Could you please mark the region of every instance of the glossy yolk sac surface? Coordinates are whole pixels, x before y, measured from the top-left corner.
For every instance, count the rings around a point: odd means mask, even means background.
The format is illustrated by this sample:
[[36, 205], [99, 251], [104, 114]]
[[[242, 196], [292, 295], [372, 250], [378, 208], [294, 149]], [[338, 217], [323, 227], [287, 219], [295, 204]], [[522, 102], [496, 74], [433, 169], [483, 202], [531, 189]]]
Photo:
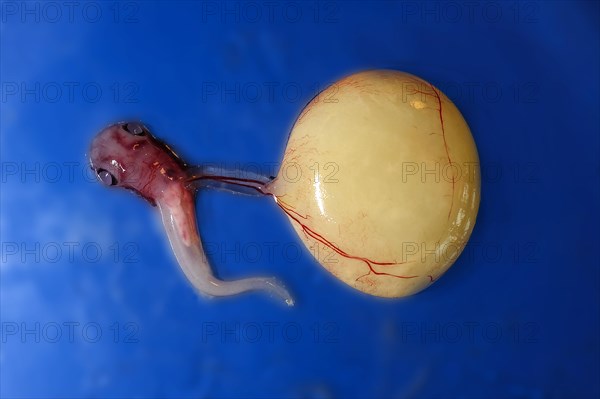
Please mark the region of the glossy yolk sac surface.
[[458, 109], [441, 91], [425, 81], [409, 74], [393, 71], [369, 71], [353, 75], [339, 81], [322, 92], [306, 106], [293, 127], [280, 171], [276, 179], [268, 188], [286, 214], [306, 246], [323, 267], [345, 283], [363, 292], [382, 297], [402, 297], [422, 290], [438, 279], [454, 262], [466, 244], [474, 226], [480, 198], [480, 173], [477, 150], [468, 126]]

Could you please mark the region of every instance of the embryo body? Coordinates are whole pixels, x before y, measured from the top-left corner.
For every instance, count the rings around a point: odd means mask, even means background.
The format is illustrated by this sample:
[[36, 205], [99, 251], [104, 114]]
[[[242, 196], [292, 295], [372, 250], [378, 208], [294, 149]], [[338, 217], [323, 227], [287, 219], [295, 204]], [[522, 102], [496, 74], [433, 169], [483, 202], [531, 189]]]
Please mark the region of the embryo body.
[[172, 248], [182, 270], [192, 285], [201, 293], [211, 296], [225, 296], [253, 290], [264, 290], [285, 300], [288, 305], [293, 305], [293, 301], [287, 290], [273, 278], [258, 277], [229, 281], [220, 280], [214, 275], [203, 250], [196, 222], [195, 201], [195, 192], [204, 185], [247, 194], [256, 193], [265, 194], [263, 187], [269, 183], [269, 179], [261, 176], [239, 178], [235, 176], [237, 171], [216, 170], [208, 168], [191, 167], [181, 160], [170, 147], [153, 136], [143, 124], [136, 122], [126, 122], [112, 125], [101, 131], [93, 140], [90, 150], [90, 165], [104, 185], [124, 188], [135, 192], [159, 209], [166, 232]]

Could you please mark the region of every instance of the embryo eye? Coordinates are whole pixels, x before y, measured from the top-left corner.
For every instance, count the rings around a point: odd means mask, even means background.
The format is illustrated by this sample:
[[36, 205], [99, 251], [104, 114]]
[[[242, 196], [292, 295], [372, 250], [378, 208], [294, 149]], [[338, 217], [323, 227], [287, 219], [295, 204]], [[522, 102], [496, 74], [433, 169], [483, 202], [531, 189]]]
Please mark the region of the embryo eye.
[[98, 169], [97, 174], [98, 178], [104, 185], [111, 186], [116, 184], [117, 182], [116, 178], [109, 172], [103, 169]]
[[146, 132], [142, 124], [135, 122], [129, 122], [131, 123], [126, 123], [122, 125], [123, 128], [130, 133], [136, 135], [142, 135]]

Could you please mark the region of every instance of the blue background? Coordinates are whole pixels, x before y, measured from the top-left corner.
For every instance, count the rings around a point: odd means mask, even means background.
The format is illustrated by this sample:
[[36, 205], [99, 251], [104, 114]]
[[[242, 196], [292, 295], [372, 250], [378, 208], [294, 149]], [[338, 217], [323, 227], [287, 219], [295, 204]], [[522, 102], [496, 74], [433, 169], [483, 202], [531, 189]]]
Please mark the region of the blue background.
[[[80, 4], [72, 13], [59, 1], [59, 15], [43, 3], [3, 2], [0, 33], [1, 83], [1, 317], [0, 392], [3, 397], [54, 397], [435, 398], [597, 398], [600, 393], [599, 344], [599, 42], [599, 6], [597, 2], [487, 2], [483, 3], [357, 2], [220, 3], [187, 1]], [[329, 275], [303, 248], [299, 254], [283, 250], [302, 248], [287, 219], [271, 201], [208, 191], [198, 199], [199, 222], [204, 239], [213, 245], [212, 263], [223, 279], [249, 275], [276, 275], [292, 290], [298, 305], [290, 310], [259, 293], [218, 300], [198, 298], [178, 270], [154, 209], [129, 193], [102, 188], [86, 173], [85, 154], [93, 134], [109, 123], [134, 116], [145, 121], [189, 162], [279, 163], [289, 130], [302, 107], [319, 89], [345, 75], [366, 68], [391, 68], [414, 73], [439, 86], [457, 105], [469, 123], [479, 150], [483, 173], [481, 209], [469, 247], [447, 274], [429, 289], [411, 298], [385, 301], [355, 292]], [[78, 244], [71, 259], [66, 250], [70, 242]], [[273, 256], [266, 256], [267, 246], [275, 244]]]

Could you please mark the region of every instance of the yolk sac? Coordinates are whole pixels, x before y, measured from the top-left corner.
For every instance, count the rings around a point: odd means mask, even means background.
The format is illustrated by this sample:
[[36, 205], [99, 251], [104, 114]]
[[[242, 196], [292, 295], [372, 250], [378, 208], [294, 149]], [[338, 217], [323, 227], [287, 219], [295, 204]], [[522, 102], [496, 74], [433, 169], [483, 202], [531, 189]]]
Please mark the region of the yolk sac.
[[168, 238], [179, 264], [192, 285], [201, 293], [212, 296], [225, 296], [253, 290], [265, 290], [292, 305], [294, 301], [283, 285], [273, 278], [259, 277], [228, 281], [219, 280], [214, 276], [203, 252], [195, 215], [194, 196], [198, 190], [217, 189], [237, 193], [270, 197], [287, 216], [300, 238], [321, 265], [346, 284], [371, 295], [386, 297], [401, 297], [421, 291], [439, 278], [455, 261], [466, 244], [474, 226], [480, 198], [480, 174], [477, 150], [467, 124], [454, 104], [434, 86], [415, 76], [395, 71], [376, 70], [355, 74], [338, 81], [322, 92], [304, 108], [292, 129], [279, 173], [275, 178], [236, 169], [189, 166], [139, 122], [120, 123], [108, 127], [94, 139], [90, 152], [90, 163], [102, 183], [132, 190], [159, 208]]
[[480, 197], [480, 173], [477, 149], [468, 126], [457, 107], [435, 86], [415, 76], [397, 71], [375, 70], [354, 74], [335, 83], [322, 92], [303, 109], [292, 130], [279, 174], [268, 188], [294, 214], [287, 214], [300, 237], [320, 264], [345, 283], [365, 293], [385, 297], [403, 297], [420, 291], [435, 281], [455, 262], [469, 239], [476, 219]]

